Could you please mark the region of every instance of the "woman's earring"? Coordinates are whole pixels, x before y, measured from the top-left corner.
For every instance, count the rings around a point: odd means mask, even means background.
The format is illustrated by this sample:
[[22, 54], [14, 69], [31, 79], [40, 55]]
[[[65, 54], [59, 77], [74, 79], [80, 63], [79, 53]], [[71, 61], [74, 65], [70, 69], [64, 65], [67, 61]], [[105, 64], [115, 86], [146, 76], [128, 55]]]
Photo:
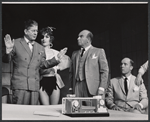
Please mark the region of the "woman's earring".
[[50, 48], [54, 47], [53, 46], [52, 42], [51, 44], [50, 42]]

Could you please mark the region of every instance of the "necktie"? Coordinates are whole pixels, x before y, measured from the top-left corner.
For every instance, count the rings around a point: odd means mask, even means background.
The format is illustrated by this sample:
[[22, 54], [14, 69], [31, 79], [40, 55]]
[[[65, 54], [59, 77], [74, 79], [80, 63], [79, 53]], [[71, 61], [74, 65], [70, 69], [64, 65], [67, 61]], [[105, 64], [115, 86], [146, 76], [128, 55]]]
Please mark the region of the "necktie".
[[32, 53], [33, 48], [33, 44], [29, 42], [26, 44], [28, 44], [31, 51]]
[[128, 94], [128, 87], [127, 82], [128, 78], [125, 78], [124, 81], [124, 86], [126, 94]]
[[85, 50], [83, 47], [81, 54], [81, 58], [82, 57]]

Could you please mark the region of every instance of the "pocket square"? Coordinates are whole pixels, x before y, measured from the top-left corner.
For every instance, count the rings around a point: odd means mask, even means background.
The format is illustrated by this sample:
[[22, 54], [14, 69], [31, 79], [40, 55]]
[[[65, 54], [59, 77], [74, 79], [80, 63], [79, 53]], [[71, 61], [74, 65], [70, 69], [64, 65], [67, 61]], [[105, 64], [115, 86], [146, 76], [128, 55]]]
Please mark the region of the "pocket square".
[[96, 55], [95, 57], [95, 53], [92, 57], [92, 59], [96, 59], [97, 57]]

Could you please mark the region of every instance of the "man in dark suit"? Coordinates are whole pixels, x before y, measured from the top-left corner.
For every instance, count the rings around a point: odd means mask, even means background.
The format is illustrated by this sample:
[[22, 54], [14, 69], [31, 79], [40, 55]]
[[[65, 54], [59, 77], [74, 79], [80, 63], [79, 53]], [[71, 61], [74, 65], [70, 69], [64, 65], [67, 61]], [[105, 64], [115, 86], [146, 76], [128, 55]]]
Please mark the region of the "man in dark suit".
[[3, 62], [8, 63], [11, 59], [13, 62], [13, 71], [11, 81], [11, 86], [13, 94], [12, 101], [15, 104], [29, 104], [33, 105], [38, 104], [39, 92], [39, 84], [40, 78], [39, 69], [42, 68], [50, 68], [58, 64], [67, 50], [65, 49], [61, 50], [59, 54], [55, 57], [50, 60], [45, 61], [46, 57], [44, 47], [37, 43], [35, 40], [37, 36], [38, 32], [38, 24], [36, 21], [32, 20], [25, 21], [24, 36], [23, 38], [14, 39], [12, 41], [10, 35], [7, 34], [4, 39], [6, 47], [6, 52], [3, 57]]
[[100, 95], [101, 94], [104, 95], [105, 90], [107, 87], [108, 78], [108, 74], [109, 70], [107, 61], [106, 57], [105, 52], [102, 48], [98, 48], [94, 47], [91, 45], [93, 37], [93, 35], [90, 31], [86, 30], [84, 30], [80, 32], [78, 36], [78, 44], [81, 48], [80, 50], [76, 51], [73, 52], [71, 60], [73, 60], [72, 61], [69, 72], [69, 82], [70, 80], [72, 85], [71, 85], [73, 93], [75, 93], [76, 97], [91, 97], [97, 95], [98, 95], [98, 90]]
[[121, 111], [124, 111], [138, 113], [145, 113], [145, 108], [149, 107], [148, 106], [147, 90], [146, 89], [144, 84], [142, 84], [138, 87], [135, 83], [135, 81], [136, 77], [131, 74], [131, 72], [133, 68], [133, 62], [132, 60], [128, 58], [124, 58], [121, 62], [121, 70], [122, 76], [120, 77], [114, 78], [110, 80], [110, 84], [109, 84], [106, 95], [106, 105], [107, 105], [109, 109]]

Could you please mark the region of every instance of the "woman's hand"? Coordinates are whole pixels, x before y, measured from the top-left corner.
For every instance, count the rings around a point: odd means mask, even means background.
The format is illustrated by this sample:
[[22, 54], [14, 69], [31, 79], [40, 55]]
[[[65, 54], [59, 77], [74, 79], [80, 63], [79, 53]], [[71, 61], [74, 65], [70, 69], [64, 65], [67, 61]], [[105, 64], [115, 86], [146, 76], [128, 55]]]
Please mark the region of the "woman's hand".
[[138, 86], [140, 86], [141, 85], [143, 80], [141, 74], [138, 74], [135, 80], [135, 84]]
[[57, 65], [59, 70], [61, 71], [70, 67], [71, 61], [69, 56], [65, 55], [64, 55], [61, 60], [61, 62]]
[[66, 48], [62, 49], [58, 54], [57, 56], [58, 58], [60, 62], [67, 51], [68, 48]]

